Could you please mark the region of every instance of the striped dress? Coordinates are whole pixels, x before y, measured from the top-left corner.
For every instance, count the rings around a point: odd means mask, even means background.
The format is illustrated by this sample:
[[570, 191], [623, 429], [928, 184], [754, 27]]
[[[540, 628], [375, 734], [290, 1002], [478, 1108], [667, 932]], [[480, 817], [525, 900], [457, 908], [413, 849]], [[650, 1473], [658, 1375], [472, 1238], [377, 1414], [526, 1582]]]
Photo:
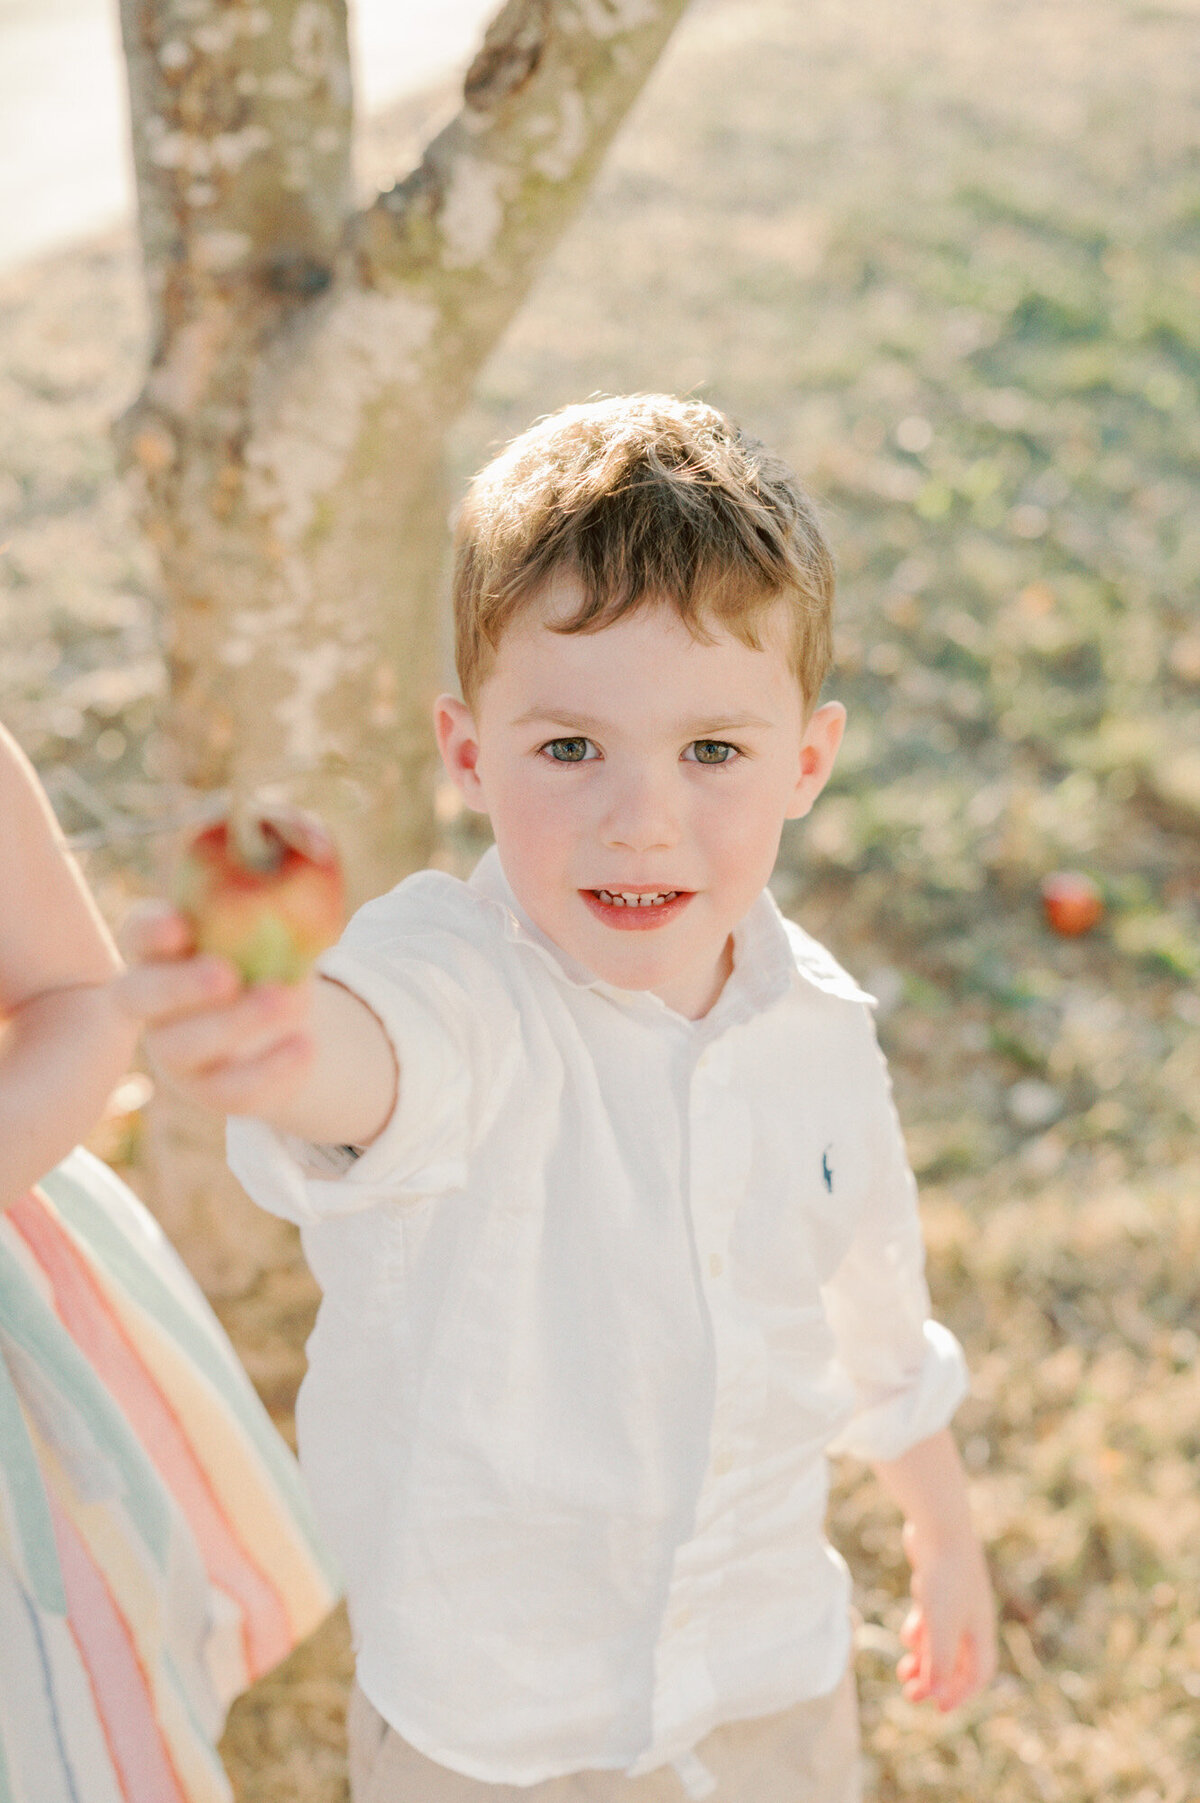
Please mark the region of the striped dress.
[[105, 1165], [78, 1150], [0, 1219], [0, 1803], [227, 1803], [231, 1792], [215, 1747], [230, 1700], [279, 1661], [327, 1613], [335, 1594], [294, 1461], [277, 1434], [207, 1303], [148, 1213]]

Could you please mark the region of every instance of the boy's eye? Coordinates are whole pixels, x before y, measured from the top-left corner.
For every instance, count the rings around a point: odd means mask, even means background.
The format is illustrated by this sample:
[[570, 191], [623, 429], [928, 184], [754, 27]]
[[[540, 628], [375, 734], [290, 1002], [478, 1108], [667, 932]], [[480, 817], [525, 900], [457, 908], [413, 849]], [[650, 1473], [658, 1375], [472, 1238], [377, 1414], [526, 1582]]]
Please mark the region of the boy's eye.
[[711, 765], [720, 765], [730, 762], [737, 754], [737, 748], [727, 742], [712, 740], [697, 740], [688, 749], [693, 761]]
[[541, 749], [554, 760], [569, 763], [588, 761], [597, 754], [595, 748], [588, 739], [581, 737], [565, 737], [551, 741]]

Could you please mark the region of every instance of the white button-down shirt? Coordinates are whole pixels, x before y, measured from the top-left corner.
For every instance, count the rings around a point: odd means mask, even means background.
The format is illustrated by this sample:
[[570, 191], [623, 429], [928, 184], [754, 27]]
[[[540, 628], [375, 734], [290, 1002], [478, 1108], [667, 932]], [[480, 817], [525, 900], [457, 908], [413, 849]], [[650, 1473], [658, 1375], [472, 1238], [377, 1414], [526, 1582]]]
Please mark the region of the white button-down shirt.
[[402, 1072], [397, 1109], [379, 1139], [339, 1175], [314, 1174], [312, 1151], [249, 1120], [230, 1124], [231, 1164], [262, 1205], [299, 1223], [323, 1298], [297, 1414], [303, 1467], [347, 1583], [362, 1687], [379, 1712], [428, 1758], [487, 1782], [524, 1785], [586, 1767], [643, 1771], [682, 1757], [720, 1721], [768, 1713], [834, 1688], [849, 1656], [848, 1574], [823, 1537], [828, 1449], [888, 1460], [946, 1424], [966, 1386], [960, 1349], [930, 1317], [914, 1192], [865, 996], [825, 951], [762, 897], [735, 934], [735, 970], [711, 1013], [691, 1023], [648, 994], [615, 989], [568, 962], [520, 913], [492, 851], [468, 884], [426, 871], [361, 910], [321, 968], [367, 1001], [391, 1036]]

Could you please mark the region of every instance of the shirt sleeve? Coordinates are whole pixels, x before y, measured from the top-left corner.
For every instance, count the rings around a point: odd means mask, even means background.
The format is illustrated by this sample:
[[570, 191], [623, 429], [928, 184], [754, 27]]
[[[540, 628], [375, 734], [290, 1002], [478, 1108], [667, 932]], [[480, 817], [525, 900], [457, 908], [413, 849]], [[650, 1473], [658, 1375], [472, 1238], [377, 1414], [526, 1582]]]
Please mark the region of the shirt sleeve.
[[357, 915], [340, 945], [322, 957], [317, 969], [358, 996], [379, 1019], [395, 1053], [399, 1074], [397, 1103], [388, 1122], [372, 1144], [355, 1155], [342, 1148], [316, 1147], [244, 1116], [229, 1121], [226, 1152], [233, 1172], [259, 1206], [303, 1226], [386, 1202], [408, 1204], [453, 1191], [464, 1184], [469, 1157], [496, 1113], [505, 1079], [516, 1063], [516, 1010], [484, 956], [441, 935], [388, 940], [363, 928]]
[[947, 1425], [969, 1387], [965, 1359], [956, 1337], [931, 1317], [915, 1184], [906, 1155], [887, 1069], [864, 1009], [864, 1056], [861, 1074], [869, 1145], [868, 1188], [863, 1211], [847, 1254], [825, 1288], [825, 1300], [840, 1359], [855, 1385], [855, 1412], [828, 1449], [872, 1461], [891, 1460]]

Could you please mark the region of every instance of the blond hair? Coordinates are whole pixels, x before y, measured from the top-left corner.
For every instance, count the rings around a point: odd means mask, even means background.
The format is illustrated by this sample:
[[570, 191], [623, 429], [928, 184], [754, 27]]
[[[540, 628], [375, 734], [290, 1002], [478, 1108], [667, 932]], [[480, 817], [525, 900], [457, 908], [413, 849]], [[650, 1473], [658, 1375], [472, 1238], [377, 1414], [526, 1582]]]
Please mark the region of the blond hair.
[[789, 468], [712, 407], [662, 394], [600, 399], [569, 407], [543, 419], [515, 439], [480, 472], [468, 490], [456, 532], [453, 586], [456, 662], [464, 697], [472, 706], [505, 630], [558, 573], [573, 575], [583, 594], [577, 610], [552, 628], [567, 633], [595, 633], [648, 602], [669, 603], [700, 640], [708, 639], [714, 624], [761, 649], [760, 622], [780, 598], [788, 604], [791, 661], [808, 709], [815, 701], [830, 662], [834, 565], [811, 502]]

